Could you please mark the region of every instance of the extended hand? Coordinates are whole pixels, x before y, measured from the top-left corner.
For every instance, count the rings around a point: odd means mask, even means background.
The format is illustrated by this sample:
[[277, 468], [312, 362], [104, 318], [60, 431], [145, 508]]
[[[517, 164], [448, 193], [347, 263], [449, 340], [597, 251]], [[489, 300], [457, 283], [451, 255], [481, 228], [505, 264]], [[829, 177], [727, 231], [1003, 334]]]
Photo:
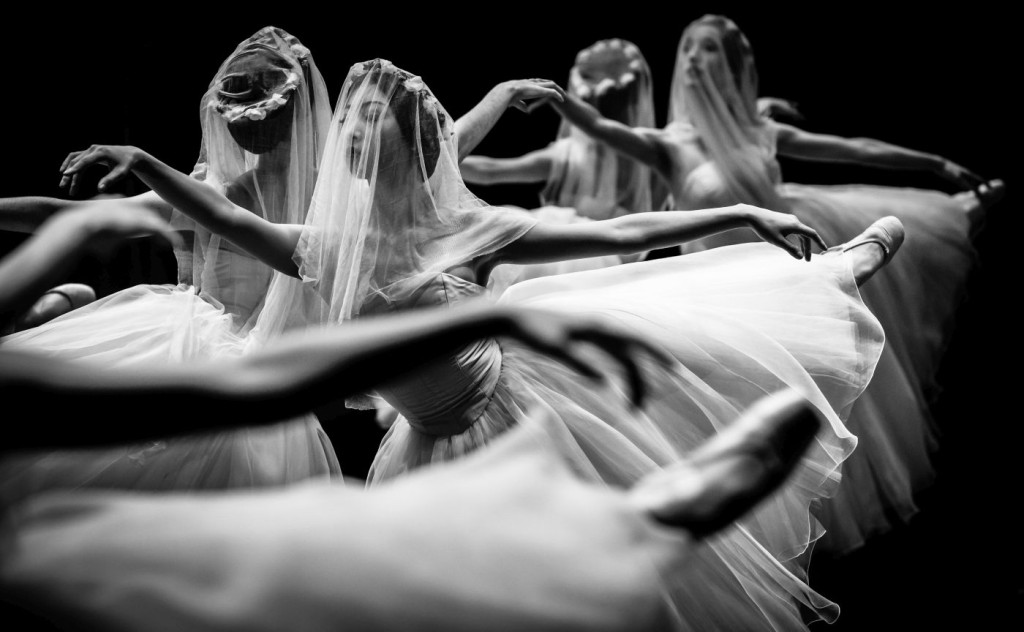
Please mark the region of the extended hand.
[[774, 97], [762, 97], [757, 99], [756, 104], [759, 116], [770, 118], [774, 120], [786, 119], [797, 121], [803, 120], [803, 115], [799, 112], [798, 107], [796, 102]]
[[959, 165], [949, 160], [944, 159], [938, 172], [938, 175], [960, 186], [965, 190], [973, 189], [976, 191], [987, 182], [982, 177]]
[[642, 406], [647, 387], [638, 363], [639, 356], [647, 354], [668, 367], [675, 362], [673, 358], [656, 345], [625, 330], [616, 328], [599, 321], [583, 317], [533, 309], [515, 309], [512, 318], [512, 330], [509, 335], [538, 351], [557, 359], [588, 377], [600, 381], [605, 377], [581, 351], [583, 346], [592, 345], [612, 357], [624, 370], [630, 390], [630, 400], [637, 407]]
[[131, 146], [93, 145], [86, 150], [70, 153], [65, 159], [60, 169], [62, 176], [60, 183], [61, 189], [70, 186], [69, 193], [73, 195], [78, 192], [79, 175], [83, 170], [93, 165], [104, 165], [110, 167], [110, 172], [99, 181], [97, 189], [101, 192], [105, 191], [108, 186], [123, 178], [131, 169], [137, 159], [140, 150]]
[[552, 81], [543, 79], [525, 79], [506, 82], [511, 91], [509, 106], [528, 113], [550, 100], [565, 102], [565, 92], [558, 84]]
[[[817, 245], [823, 250], [827, 248], [823, 240], [814, 229], [804, 224], [793, 215], [786, 213], [780, 213], [757, 207], [746, 205], [741, 205], [751, 210], [751, 228], [765, 241], [784, 249], [797, 259], [803, 258], [809, 262], [812, 252], [812, 243]], [[799, 245], [794, 244], [787, 239], [792, 235], [797, 236]]]

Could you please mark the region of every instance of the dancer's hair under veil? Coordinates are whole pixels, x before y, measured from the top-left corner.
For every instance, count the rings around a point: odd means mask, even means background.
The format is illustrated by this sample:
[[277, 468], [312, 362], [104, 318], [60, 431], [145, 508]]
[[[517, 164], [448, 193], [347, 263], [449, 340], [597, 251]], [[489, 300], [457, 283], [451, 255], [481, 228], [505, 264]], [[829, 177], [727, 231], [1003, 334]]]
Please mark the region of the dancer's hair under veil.
[[[648, 167], [636, 161], [623, 157], [563, 119], [558, 134], [557, 146], [559, 150], [546, 186], [541, 194], [542, 204], [583, 209], [594, 207], [603, 209], [620, 208], [627, 212], [647, 212], [652, 210], [652, 173]], [[652, 128], [656, 125], [651, 70], [639, 48], [631, 42], [619, 39], [599, 40], [579, 52], [569, 75], [568, 91], [597, 108], [602, 115], [633, 127]]]
[[467, 189], [461, 177], [453, 121], [422, 80], [385, 60], [377, 59], [352, 65], [338, 99], [316, 189], [294, 257], [302, 280], [317, 289], [297, 300], [275, 279], [255, 331], [261, 337], [272, 336], [285, 329], [334, 323], [415, 303], [417, 293], [448, 270], [495, 251], [526, 233], [536, 223], [525, 211], [490, 208]]
[[[671, 87], [669, 119], [669, 128], [690, 139], [695, 136], [721, 174], [727, 189], [726, 195], [738, 202], [752, 203], [778, 211], [786, 211], [786, 205], [775, 189], [779, 175], [775, 161], [775, 126], [759, 114], [757, 105], [758, 77], [752, 48], [746, 37], [732, 20], [720, 15], [705, 15], [687, 26], [680, 39]], [[696, 31], [702, 27], [712, 34], [710, 44], [721, 57], [721, 62], [705, 70], [692, 66], [687, 51], [695, 42]], [[675, 200], [676, 207], [685, 207], [686, 200]]]
[[[293, 36], [279, 28], [267, 26], [240, 43], [219, 67], [201, 101], [202, 147], [192, 176], [213, 186], [242, 206], [273, 223], [302, 224], [310, 202], [332, 115], [326, 86], [309, 50]], [[264, 295], [272, 273], [270, 268], [256, 262], [228, 280], [217, 278], [218, 258], [232, 247], [176, 210], [171, 220], [176, 229], [194, 231], [195, 238], [186, 251], [174, 253], [179, 261], [179, 281], [192, 284], [209, 298], [237, 288], [222, 287], [223, 283], [255, 285], [248, 290]], [[239, 315], [251, 322], [238, 324], [249, 328], [257, 313]]]

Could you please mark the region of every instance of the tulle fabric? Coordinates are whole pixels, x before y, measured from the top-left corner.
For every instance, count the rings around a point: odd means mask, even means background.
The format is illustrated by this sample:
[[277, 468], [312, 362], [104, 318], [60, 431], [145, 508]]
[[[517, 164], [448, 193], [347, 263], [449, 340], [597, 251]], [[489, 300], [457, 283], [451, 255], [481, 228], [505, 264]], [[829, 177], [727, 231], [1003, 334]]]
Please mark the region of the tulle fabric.
[[11, 549], [0, 561], [0, 580], [7, 596], [60, 622], [106, 630], [428, 630], [662, 630], [674, 616], [662, 596], [662, 576], [686, 570], [694, 546], [685, 533], [657, 525], [630, 507], [623, 493], [579, 481], [557, 456], [558, 434], [541, 432], [542, 419], [497, 441], [488, 451], [450, 465], [435, 467], [371, 491], [311, 482], [286, 489], [224, 494], [166, 494], [159, 497], [108, 493], [50, 494], [9, 513], [3, 534]]
[[976, 262], [964, 200], [935, 191], [861, 185], [843, 186], [816, 186], [785, 184], [780, 191], [792, 212], [817, 229], [828, 244], [842, 243], [854, 237], [864, 225], [889, 214], [901, 218], [906, 229], [906, 238], [897, 256], [861, 289], [863, 298], [886, 329], [886, 346], [870, 388], [857, 403], [848, 425], [861, 441], [858, 453], [844, 468], [844, 485], [820, 514], [830, 533], [821, 541], [821, 550], [844, 552], [857, 548], [871, 536], [889, 531], [893, 524], [904, 523], [918, 511], [913, 495], [935, 481], [933, 456], [940, 435], [929, 407], [941, 391], [937, 378], [941, 360], [954, 332], [956, 311], [965, 297], [968, 278]]
[[[246, 428], [110, 448], [32, 452], [5, 457], [0, 464], [0, 499], [9, 502], [46, 490], [88, 487], [155, 490], [184, 490], [281, 485], [314, 477], [329, 477], [341, 471], [328, 439], [314, 416], [258, 428]], [[200, 297], [192, 286], [135, 286], [71, 312], [45, 324], [3, 339], [4, 349], [30, 351], [105, 369], [112, 367], [157, 366], [170, 363], [237, 358], [243, 353], [246, 340], [232, 328], [234, 320], [222, 307]], [[146, 411], [139, 411], [138, 423], [145, 423]], [[82, 419], [81, 423], [102, 423], [102, 420]]]
[[[932, 456], [938, 438], [928, 405], [937, 391], [936, 372], [953, 330], [954, 315], [962, 299], [975, 256], [970, 239], [966, 201], [934, 191], [860, 185], [844, 186], [783, 185], [776, 154], [777, 125], [756, 113], [757, 74], [751, 47], [735, 23], [721, 16], [705, 16], [688, 26], [681, 39], [671, 97], [672, 121], [666, 131], [681, 145], [698, 145], [705, 150], [704, 161], [690, 166], [673, 190], [674, 204], [680, 208], [698, 208], [743, 202], [792, 213], [817, 230], [829, 245], [842, 244], [855, 237], [870, 223], [889, 214], [900, 218], [906, 229], [906, 242], [892, 261], [872, 277], [862, 290], [864, 301], [881, 321], [886, 333], [886, 345], [878, 364], [875, 380], [858, 401], [846, 424], [860, 440], [857, 452], [844, 466], [844, 484], [835, 497], [823, 505], [820, 516], [829, 531], [817, 550], [848, 551], [860, 546], [871, 535], [884, 532], [916, 513], [915, 495], [935, 478]], [[710, 73], [692, 73], [685, 49], [697, 27], [712, 27], [725, 62]], [[683, 246], [686, 253], [757, 240], [751, 230], [730, 230]]]
[[[239, 44], [219, 68], [201, 101], [202, 145], [192, 176], [215, 188], [237, 204], [273, 223], [302, 224], [309, 206], [327, 134], [331, 114], [326, 86], [309, 50], [293, 36], [276, 27], [265, 27]], [[223, 300], [224, 293], [238, 294], [245, 283], [245, 293], [261, 297], [266, 294], [273, 272], [270, 267], [240, 251], [176, 210], [170, 221], [176, 228], [194, 233], [186, 248], [174, 251], [179, 263], [179, 281], [194, 286], [206, 296], [222, 301], [230, 312], [231, 303]], [[240, 305], [238, 329], [247, 331], [255, 322], [262, 303]], [[229, 264], [234, 263], [245, 269], [249, 276], [232, 273]]]
[[[652, 210], [652, 173], [648, 167], [619, 155], [608, 147], [594, 140], [564, 119], [558, 131], [557, 150], [549, 177], [541, 196], [543, 204], [577, 208], [582, 215], [595, 219], [606, 219], [619, 213], [615, 209], [625, 209], [629, 212], [644, 212]], [[579, 52], [569, 77], [568, 91], [597, 108], [602, 115], [632, 127], [653, 127], [655, 122], [651, 71], [639, 48], [631, 42], [619, 39], [601, 40]]]
[[[864, 309], [844, 258], [834, 254], [809, 264], [794, 261], [776, 248], [761, 245], [684, 262], [637, 264], [534, 280], [512, 286], [521, 303], [577, 312], [591, 301], [590, 311], [619, 317], [674, 349], [681, 363], [674, 371], [651, 369], [661, 399], [648, 414], [631, 414], [619, 393], [601, 392], [557, 364], [510, 347], [505, 353], [494, 340], [483, 340], [409, 378], [378, 388], [378, 394], [403, 415], [383, 441], [370, 473], [370, 484], [475, 450], [523, 420], [534, 406], [549, 413], [564, 441], [561, 452], [575, 470], [591, 480], [625, 486], [660, 465], [672, 463], [765, 394], [792, 385], [814, 401], [830, 421], [805, 467], [785, 493], [763, 506], [724, 547], [710, 554], [709, 572], [722, 581], [686, 579], [669, 572], [663, 581], [680, 618], [678, 627], [700, 629], [743, 622], [748, 629], [801, 628], [801, 606], [831, 620], [835, 607], [808, 589], [797, 560], [820, 533], [806, 506], [835, 487], [839, 466], [856, 443], [839, 420], [870, 377], [882, 338], [875, 319]], [[375, 313], [449, 304], [484, 289], [458, 275], [475, 277], [472, 264], [526, 234], [537, 221], [521, 211], [488, 207], [466, 190], [458, 169], [451, 119], [420, 79], [379, 59], [354, 65], [342, 89], [312, 205], [294, 259], [307, 286], [317, 288], [316, 301], [277, 300], [273, 286], [254, 332], [273, 331], [297, 320], [329, 324]]]
[[[572, 468], [586, 479], [627, 487], [645, 473], [677, 461], [732, 420], [759, 397], [785, 387], [796, 388], [817, 406], [829, 422], [791, 481], [736, 528], [713, 540], [684, 573], [664, 576], [665, 590], [676, 611], [678, 629], [803, 629], [801, 610], [831, 621], [838, 608], [805, 585], [803, 567], [810, 544], [821, 535], [820, 525], [809, 516], [809, 504], [836, 491], [841, 465], [857, 444], [841, 420], [868, 382], [882, 345], [881, 327], [862, 304], [845, 259], [835, 253], [803, 264], [770, 246], [759, 244], [526, 281], [509, 288], [501, 302], [606, 318], [661, 343], [679, 362], [670, 369], [650, 364], [644, 367], [653, 391], [645, 411], [630, 411], [619, 387], [600, 388], [558, 362], [505, 342], [481, 341], [411, 380], [379, 390], [381, 395], [403, 415], [386, 434], [370, 471], [368, 483], [373, 485], [427, 465], [472, 453], [519, 423], [529, 423], [529, 411], [545, 410], [564, 438], [558, 446]], [[440, 301], [475, 295], [481, 288], [447, 275], [435, 295]]]
[[[610, 219], [631, 213], [651, 211], [664, 202], [665, 194], [657, 185], [649, 167], [620, 155], [563, 119], [556, 140], [551, 147], [551, 169], [540, 197], [542, 206], [530, 212], [541, 222], [564, 224]], [[601, 115], [632, 127], [654, 127], [655, 122], [651, 71], [639, 48], [631, 42], [619, 39], [601, 40], [579, 52], [567, 83], [567, 91], [597, 108]], [[601, 268], [641, 259], [643, 255], [611, 256], [525, 265], [508, 264], [497, 267], [491, 276], [488, 287], [496, 295], [513, 283], [533, 278]]]
[[526, 214], [513, 210], [491, 209], [469, 191], [460, 177], [453, 121], [420, 78], [398, 68], [387, 60], [376, 59], [353, 65], [342, 87], [324, 154], [322, 170], [294, 257], [306, 291], [297, 294], [287, 278], [275, 279], [253, 332], [255, 340], [262, 340], [289, 329], [338, 323], [361, 315], [385, 311], [414, 296], [439, 273], [495, 251], [527, 232], [536, 222]]
[[[241, 252], [176, 212], [172, 224], [193, 234], [190, 249], [175, 251], [183, 282], [176, 286], [133, 286], [41, 326], [2, 339], [3, 348], [31, 351], [102, 367], [158, 365], [170, 362], [234, 358], [258, 346], [246, 334], [260, 311], [274, 273], [266, 265]], [[203, 148], [193, 176], [220, 190], [237, 204], [271, 221], [301, 223], [310, 198], [330, 116], [325, 87], [307, 49], [279, 28], [267, 27], [241, 43], [223, 64], [202, 102]], [[4, 461], [3, 493], [8, 500], [46, 489], [86, 486], [157, 490], [261, 486], [340, 474], [338, 462], [317, 420], [311, 415], [272, 427], [240, 430], [110, 449], [36, 453]], [[297, 280], [279, 281], [297, 294], [303, 290]], [[271, 91], [263, 101], [257, 95], [264, 83], [282, 92]], [[238, 92], [230, 99], [223, 95], [228, 89]], [[145, 423], [145, 411], [139, 411], [139, 423]], [[267, 78], [281, 78], [280, 86]], [[287, 117], [266, 125], [274, 117]]]
[[[488, 290], [498, 296], [513, 284], [531, 279], [560, 274], [599, 269], [638, 260], [637, 255], [606, 255], [595, 257], [531, 264], [503, 264], [496, 267], [489, 277]], [[570, 224], [595, 221], [575, 207], [551, 206], [544, 206], [528, 212], [536, 221], [552, 224]], [[627, 214], [623, 209], [615, 209], [619, 212], [605, 219]]]

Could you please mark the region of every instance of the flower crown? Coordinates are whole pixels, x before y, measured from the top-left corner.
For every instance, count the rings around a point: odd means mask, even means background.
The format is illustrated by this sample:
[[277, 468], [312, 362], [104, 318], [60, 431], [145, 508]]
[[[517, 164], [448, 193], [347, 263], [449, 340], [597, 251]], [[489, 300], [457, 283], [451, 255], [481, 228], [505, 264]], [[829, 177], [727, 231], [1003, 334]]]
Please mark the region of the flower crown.
[[[264, 49], [282, 58], [294, 69], [290, 70], [280, 69], [285, 75], [285, 82], [266, 98], [255, 102], [240, 104], [225, 103], [220, 99], [212, 99], [209, 104], [210, 108], [215, 110], [229, 123], [243, 118], [254, 121], [266, 119], [268, 115], [286, 104], [294, 91], [298, 88], [302, 81], [298, 70], [311, 62], [311, 51], [300, 43], [297, 38], [277, 27], [269, 26], [261, 29], [238, 47], [233, 57], [260, 49]], [[222, 89], [218, 96], [227, 96]], [[288, 48], [285, 53], [282, 44]]]
[[[610, 91], [626, 89], [640, 77], [649, 77], [649, 72], [646, 62], [637, 46], [629, 41], [617, 39], [602, 40], [579, 52], [574, 65], [570, 72], [570, 87], [578, 97], [585, 100], [602, 96]], [[582, 75], [582, 70], [591, 67], [607, 71], [617, 65], [625, 67], [619, 74], [606, 76], [596, 83], [587, 82]]]
[[286, 82], [268, 97], [259, 101], [243, 104], [229, 104], [217, 99], [211, 100], [209, 107], [215, 110], [229, 123], [244, 118], [251, 120], [263, 120], [272, 112], [287, 104], [291, 96], [301, 83], [301, 77], [295, 71], [287, 71]]
[[421, 77], [399, 68], [387, 59], [377, 59], [356, 63], [351, 67], [350, 74], [354, 77], [360, 77], [373, 70], [377, 69], [383, 74], [394, 75], [402, 80], [402, 86], [410, 93], [419, 94], [424, 101], [437, 103], [436, 99]]

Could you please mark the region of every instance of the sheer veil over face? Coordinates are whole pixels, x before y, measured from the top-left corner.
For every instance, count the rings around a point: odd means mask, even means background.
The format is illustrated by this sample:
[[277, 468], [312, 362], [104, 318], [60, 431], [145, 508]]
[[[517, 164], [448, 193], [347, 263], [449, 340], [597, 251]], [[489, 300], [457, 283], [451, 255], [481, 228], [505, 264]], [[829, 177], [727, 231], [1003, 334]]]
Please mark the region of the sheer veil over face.
[[[302, 223], [312, 195], [330, 121], [330, 108], [326, 87], [309, 51], [293, 36], [276, 27], [265, 27], [239, 44], [217, 71], [201, 101], [202, 148], [192, 175], [214, 187], [251, 212], [275, 223]], [[194, 231], [195, 235], [190, 251], [176, 253], [179, 259], [179, 280], [197, 286], [206, 296], [219, 299], [227, 292], [238, 292], [238, 285], [252, 284], [245, 292], [265, 294], [271, 273], [269, 268], [226, 271], [242, 262], [226, 253], [232, 247], [177, 212], [172, 221], [176, 228]], [[241, 314], [243, 319], [253, 318], [255, 314]]]
[[734, 22], [723, 16], [706, 15], [687, 26], [680, 40], [671, 88], [669, 121], [671, 127], [696, 135], [710, 160], [715, 163], [736, 200], [756, 204], [783, 211], [783, 203], [774, 190], [778, 175], [774, 160], [775, 147], [774, 128], [757, 113], [758, 78], [752, 48], [747, 39]]
[[[585, 209], [590, 206], [606, 209], [620, 208], [630, 212], [644, 212], [652, 210], [650, 169], [637, 162], [624, 158], [563, 120], [559, 132], [562, 147], [542, 195], [544, 204]], [[620, 39], [600, 40], [580, 51], [570, 72], [568, 91], [597, 108], [602, 115], [630, 126], [651, 128], [655, 126], [651, 71], [639, 48], [633, 43]]]
[[300, 302], [273, 288], [257, 329], [267, 334], [298, 326], [336, 323], [365, 313], [404, 308], [414, 302], [419, 291], [442, 273], [494, 251], [525, 233], [534, 223], [526, 213], [503, 209], [484, 209], [485, 204], [468, 191], [461, 178], [453, 121], [422, 80], [385, 60], [377, 59], [352, 65], [339, 96], [317, 185], [295, 257], [302, 279], [317, 289]]

